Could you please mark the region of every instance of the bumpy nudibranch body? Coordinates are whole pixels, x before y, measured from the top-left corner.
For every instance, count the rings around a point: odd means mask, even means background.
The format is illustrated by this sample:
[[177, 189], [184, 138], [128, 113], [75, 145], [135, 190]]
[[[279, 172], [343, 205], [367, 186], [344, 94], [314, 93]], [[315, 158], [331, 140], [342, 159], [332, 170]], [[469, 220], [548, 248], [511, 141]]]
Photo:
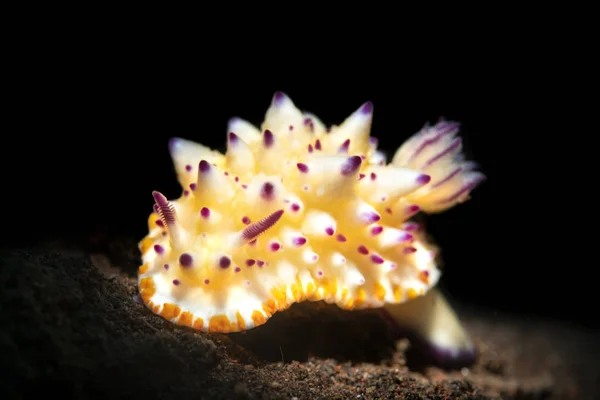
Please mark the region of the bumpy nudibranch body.
[[428, 293], [441, 276], [436, 264], [436, 248], [426, 241], [420, 227], [409, 219], [419, 211], [439, 212], [467, 200], [470, 192], [483, 178], [471, 162], [463, 161], [457, 123], [446, 121], [425, 127], [400, 147], [389, 164], [370, 134], [373, 107], [370, 102], [364, 104], [340, 125], [327, 128], [316, 116], [299, 111], [287, 96], [279, 92], [274, 97], [260, 129], [239, 118], [229, 120], [226, 155], [182, 138], [171, 139], [169, 146], [183, 194], [178, 200], [167, 200], [160, 192], [154, 192], [155, 206], [149, 220], [149, 235], [139, 243], [144, 262], [139, 271], [139, 287], [143, 301], [153, 312], [174, 323], [209, 332], [238, 332], [264, 324], [275, 312], [286, 309], [295, 302], [323, 300], [348, 310], [403, 303]]

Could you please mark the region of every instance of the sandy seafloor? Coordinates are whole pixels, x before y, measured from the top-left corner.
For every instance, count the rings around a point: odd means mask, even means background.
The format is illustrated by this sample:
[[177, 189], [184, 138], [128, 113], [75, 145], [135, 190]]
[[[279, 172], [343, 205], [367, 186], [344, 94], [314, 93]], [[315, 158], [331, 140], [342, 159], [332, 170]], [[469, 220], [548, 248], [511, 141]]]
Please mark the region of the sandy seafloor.
[[109, 242], [100, 239], [87, 246], [50, 242], [2, 251], [0, 259], [0, 343], [3, 399], [58, 395], [64, 398], [291, 399], [593, 399], [600, 399], [600, 333], [558, 322], [510, 317], [472, 307], [458, 306], [458, 312], [477, 344], [479, 355], [476, 365], [453, 372], [422, 365], [407, 340], [396, 340], [378, 313], [372, 310], [347, 312], [321, 302], [297, 304], [271, 318], [265, 325], [242, 334], [204, 334], [177, 327], [154, 315], [134, 299], [136, 292], [135, 272], [138, 265], [137, 241], [120, 237]]

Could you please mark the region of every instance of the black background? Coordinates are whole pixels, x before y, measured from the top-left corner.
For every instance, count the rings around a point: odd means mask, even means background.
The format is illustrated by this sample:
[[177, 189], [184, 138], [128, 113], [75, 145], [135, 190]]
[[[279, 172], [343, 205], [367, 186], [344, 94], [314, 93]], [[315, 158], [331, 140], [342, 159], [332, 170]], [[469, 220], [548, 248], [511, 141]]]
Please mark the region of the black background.
[[576, 266], [563, 264], [557, 257], [568, 250], [559, 231], [550, 241], [542, 237], [539, 220], [561, 217], [560, 207], [538, 180], [545, 167], [539, 157], [549, 132], [538, 127], [538, 121], [553, 117], [544, 105], [549, 88], [536, 78], [539, 71], [524, 53], [530, 51], [494, 46], [465, 47], [462, 43], [440, 44], [423, 54], [415, 55], [396, 50], [392, 56], [375, 48], [331, 51], [327, 56], [318, 56], [302, 46], [292, 53], [274, 56], [257, 44], [241, 56], [235, 46], [218, 56], [208, 55], [201, 46], [187, 53], [155, 52], [151, 45], [141, 49], [131, 41], [112, 46], [83, 43], [61, 46], [59, 51], [46, 43], [25, 62], [15, 82], [19, 88], [11, 101], [17, 121], [10, 145], [5, 143], [4, 172], [13, 185], [4, 211], [9, 243], [20, 244], [52, 238], [80, 239], [100, 229], [141, 238], [145, 235], [146, 220], [152, 206], [151, 190], [158, 190], [173, 198], [180, 194], [167, 149], [168, 138], [178, 135], [221, 150], [225, 147], [227, 119], [236, 115], [259, 125], [276, 89], [286, 92], [299, 108], [313, 112], [328, 124], [340, 122], [368, 99], [374, 102], [373, 136], [379, 137], [381, 147], [390, 157], [398, 146], [427, 121], [435, 122], [440, 116], [460, 121], [467, 156], [480, 164], [488, 179], [473, 192], [471, 200], [444, 213], [427, 218], [428, 229], [442, 248], [445, 269], [442, 286], [454, 297], [467, 303], [489, 306], [491, 310], [514, 312], [527, 316], [550, 316], [586, 324], [597, 324], [588, 315], [591, 282], [576, 272]]

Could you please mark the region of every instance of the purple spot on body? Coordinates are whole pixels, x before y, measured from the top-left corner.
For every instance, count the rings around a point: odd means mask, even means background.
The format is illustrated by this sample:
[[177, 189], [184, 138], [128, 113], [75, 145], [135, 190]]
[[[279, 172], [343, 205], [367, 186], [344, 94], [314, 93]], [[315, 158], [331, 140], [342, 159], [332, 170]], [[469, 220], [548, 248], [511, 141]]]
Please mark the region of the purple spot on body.
[[274, 186], [271, 182], [266, 182], [263, 186], [261, 190], [260, 195], [264, 200], [272, 200], [274, 196]]
[[317, 270], [317, 275], [320, 277], [324, 276], [323, 275], [323, 271], [319, 270], [318, 272]]
[[364, 212], [360, 215], [360, 219], [366, 223], [373, 223], [377, 222], [381, 219], [380, 215], [374, 212], [368, 211], [369, 212]]
[[380, 264], [384, 263], [384, 259], [378, 255], [377, 254], [373, 254], [371, 257], [371, 261], [376, 264]]
[[338, 240], [336, 241], [342, 242], [346, 242], [347, 239], [346, 238], [343, 234], [338, 234], [336, 238]]
[[183, 194], [185, 195], [183, 196], [189, 196], [189, 192], [190, 193], [188, 190], [184, 190]]
[[370, 101], [368, 101], [361, 106], [360, 112], [363, 114], [371, 114], [373, 110], [373, 103]]
[[294, 128], [293, 125], [290, 125], [289, 127], [289, 131], [293, 131]]
[[231, 260], [230, 258], [226, 256], [222, 256], [219, 261], [219, 266], [224, 269], [228, 268], [231, 264]]
[[257, 262], [253, 259], [247, 259], [245, 262], [248, 267], [251, 267]]
[[308, 151], [309, 153], [313, 153], [313, 148], [312, 144], [309, 144], [308, 147]]
[[266, 148], [268, 148], [272, 146], [274, 142], [274, 137], [271, 131], [267, 129], [267, 130], [264, 131], [263, 138], [263, 143]]
[[357, 251], [361, 254], [365, 255], [369, 254], [369, 252], [365, 245], [360, 245], [357, 249]]
[[162, 234], [163, 237], [167, 236], [167, 232], [165, 231], [163, 231]]
[[410, 232], [415, 231], [419, 229], [419, 224], [413, 222], [409, 222], [405, 224], [403, 228], [405, 230]]
[[210, 168], [210, 164], [205, 160], [201, 160], [199, 164], [199, 170], [201, 173], [205, 173], [209, 172]]
[[291, 210], [295, 212], [298, 212], [300, 209], [300, 205], [296, 203], [293, 203], [291, 206]]
[[257, 260], [257, 264], [260, 268], [261, 267], [264, 265], [264, 261], [260, 260]]
[[325, 229], [325, 233], [330, 236], [333, 236], [335, 231], [333, 227], [328, 227]]
[[161, 245], [157, 244], [155, 246], [154, 244], [154, 249], [157, 254], [163, 254], [164, 250], [164, 249]]
[[205, 279], [204, 282], [205, 284], [209, 284], [210, 282], [210, 280], [209, 279]]
[[195, 191], [197, 186], [196, 183], [191, 183], [189, 186], [190, 190]]
[[164, 266], [163, 266], [165, 270], [169, 270], [169, 264], [164, 264]]
[[247, 189], [248, 186], [245, 184], [243, 184], [241, 185], [243, 189]]
[[181, 282], [177, 279], [175, 279], [172, 281], [173, 285], [178, 286], [180, 283]]
[[317, 254], [313, 254], [312, 257], [312, 261], [316, 261], [318, 260], [318, 256]]
[[160, 220], [157, 220], [155, 221], [156, 225], [160, 227], [164, 227], [164, 225], [163, 221], [159, 219]]
[[350, 139], [346, 139], [339, 148], [338, 151], [340, 153], [347, 153], [349, 149], [350, 143]]
[[239, 267], [237, 267], [233, 270], [236, 272], [240, 272], [241, 270], [241, 268]]
[[361, 179], [365, 178], [366, 175], [362, 173], [360, 173], [359, 176], [359, 180], [363, 180]]
[[271, 251], [275, 252], [279, 250], [280, 250], [281, 246], [278, 242], [273, 242], [271, 243], [270, 243], [269, 247]]
[[294, 245], [299, 246], [301, 246], [307, 243], [307, 239], [304, 237], [297, 237], [293, 239], [293, 241]]
[[304, 173], [308, 173], [309, 169], [307, 165], [303, 163], [297, 163], [297, 167], [300, 172]]
[[362, 162], [362, 159], [358, 156], [352, 156], [347, 159], [342, 165], [341, 171], [342, 175], [347, 176], [354, 174], [359, 168]]
[[431, 178], [430, 176], [425, 174], [421, 174], [416, 178], [416, 182], [423, 185], [428, 183], [429, 181], [430, 183]]
[[224, 175], [227, 176], [229, 176], [229, 172], [228, 171], [224, 171]]
[[408, 255], [409, 254], [415, 253], [417, 250], [416, 248], [412, 247], [407, 247], [403, 249], [403, 253]]
[[237, 176], [236, 175], [234, 179], [236, 183], [237, 182], [239, 181], [239, 177]]
[[315, 143], [315, 149], [320, 151], [321, 149], [322, 151], [321, 143], [319, 139], [317, 139]]
[[251, 223], [251, 221], [249, 217], [245, 216], [242, 218], [242, 222], [247, 225]]
[[412, 214], [417, 213], [420, 209], [421, 208], [417, 205], [411, 205], [406, 208], [407, 211], [406, 212], [410, 214]]
[[383, 231], [383, 227], [381, 226], [375, 226], [371, 228], [371, 234], [374, 236], [378, 235]]
[[387, 207], [385, 210], [388, 214], [392, 214], [392, 212], [391, 208]]
[[374, 174], [373, 171], [370, 175], [370, 179], [374, 181], [375, 179], [376, 181], [377, 176], [375, 172]]
[[191, 255], [187, 253], [184, 253], [180, 255], [179, 259], [179, 263], [180, 263], [182, 267], [187, 268], [191, 267], [193, 263], [193, 260]]
[[203, 207], [200, 212], [201, 216], [205, 219], [208, 219], [210, 216], [210, 209], [206, 208], [208, 207]]
[[192, 166], [190, 165], [186, 165], [185, 168], [187, 172], [193, 171], [192, 170]]

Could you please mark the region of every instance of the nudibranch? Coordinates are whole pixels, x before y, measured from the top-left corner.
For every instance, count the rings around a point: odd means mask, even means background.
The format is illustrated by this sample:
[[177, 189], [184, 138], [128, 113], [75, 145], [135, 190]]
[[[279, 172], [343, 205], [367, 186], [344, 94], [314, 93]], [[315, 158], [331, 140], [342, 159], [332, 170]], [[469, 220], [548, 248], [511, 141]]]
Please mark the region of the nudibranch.
[[427, 241], [421, 227], [410, 220], [417, 212], [437, 213], [469, 199], [470, 193], [484, 178], [472, 162], [464, 160], [458, 123], [443, 120], [432, 126], [427, 125], [399, 147], [389, 164], [370, 133], [373, 113], [372, 102], [365, 103], [340, 124], [327, 127], [314, 115], [300, 111], [288, 96], [277, 91], [259, 129], [245, 120], [234, 118], [229, 121], [226, 154], [182, 138], [171, 138], [169, 149], [183, 194], [177, 200], [170, 200], [158, 191], [153, 192], [155, 204], [148, 221], [149, 233], [139, 244], [143, 262], [139, 270], [139, 290], [144, 304], [154, 313], [173, 323], [208, 332], [239, 332], [263, 325], [275, 312], [286, 309], [295, 302], [324, 300], [346, 310], [386, 307], [395, 319], [401, 320], [440, 347], [454, 352], [471, 346], [455, 315], [440, 295], [432, 290], [441, 275], [436, 263], [436, 247]]

